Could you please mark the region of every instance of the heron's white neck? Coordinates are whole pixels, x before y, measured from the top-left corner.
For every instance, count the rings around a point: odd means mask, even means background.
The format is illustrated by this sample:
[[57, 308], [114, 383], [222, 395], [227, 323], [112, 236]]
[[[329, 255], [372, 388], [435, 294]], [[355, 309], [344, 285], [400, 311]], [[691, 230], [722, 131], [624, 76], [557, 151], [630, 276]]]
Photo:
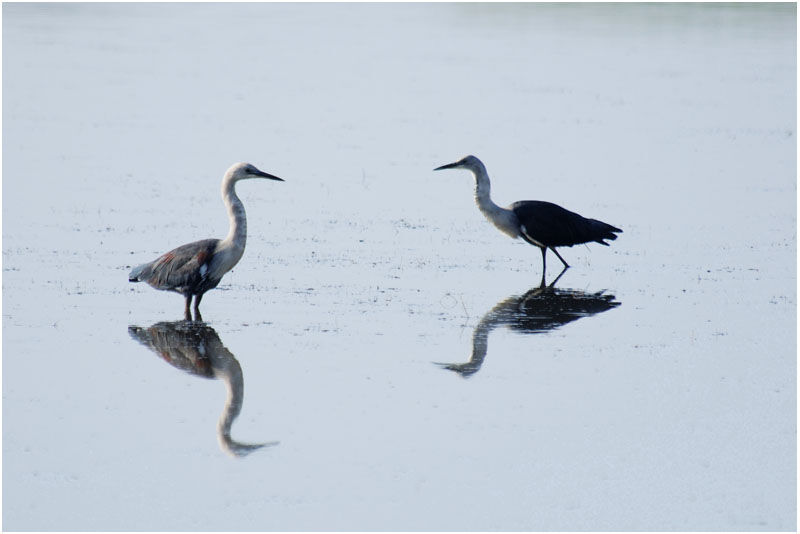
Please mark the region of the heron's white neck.
[[223, 180], [221, 189], [222, 197], [226, 207], [230, 223], [229, 233], [223, 242], [227, 245], [243, 251], [246, 245], [247, 227], [246, 215], [244, 205], [238, 197], [235, 190], [235, 180], [233, 180], [231, 175], [226, 175]]
[[486, 168], [481, 164], [480, 166], [470, 169], [474, 174], [476, 183], [475, 196], [475, 200], [480, 210], [488, 220], [494, 224], [501, 231], [514, 238], [519, 237], [519, 225], [515, 214], [510, 210], [499, 206], [493, 202], [490, 196], [491, 185]]

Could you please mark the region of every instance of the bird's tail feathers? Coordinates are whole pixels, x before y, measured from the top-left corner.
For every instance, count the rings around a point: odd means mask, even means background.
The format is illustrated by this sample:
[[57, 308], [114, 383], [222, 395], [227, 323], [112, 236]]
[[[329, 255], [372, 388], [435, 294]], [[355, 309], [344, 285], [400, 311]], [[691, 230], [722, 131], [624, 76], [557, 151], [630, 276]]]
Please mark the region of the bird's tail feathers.
[[152, 269], [152, 262], [150, 263], [142, 264], [132, 269], [129, 274], [129, 282], [138, 282], [146, 280], [150, 276]]
[[604, 241], [605, 239], [614, 240], [618, 237], [615, 233], [622, 233], [622, 230], [604, 222], [593, 219], [588, 219], [592, 224], [592, 230], [595, 236], [594, 241], [603, 245], [608, 246], [610, 245]]

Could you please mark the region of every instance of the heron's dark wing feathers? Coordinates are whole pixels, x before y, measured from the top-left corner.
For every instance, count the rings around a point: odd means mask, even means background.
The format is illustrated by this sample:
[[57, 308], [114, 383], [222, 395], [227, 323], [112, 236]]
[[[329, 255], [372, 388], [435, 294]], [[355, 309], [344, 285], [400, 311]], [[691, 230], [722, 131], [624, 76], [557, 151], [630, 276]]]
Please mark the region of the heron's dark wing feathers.
[[151, 263], [147, 273], [143, 273], [138, 277], [155, 288], [180, 291], [198, 287], [204, 280], [209, 268], [209, 264], [219, 241], [218, 239], [206, 239], [181, 246], [163, 255]]
[[511, 208], [516, 215], [521, 225], [525, 227], [525, 233], [527, 237], [548, 247], [569, 246], [593, 241], [606, 245], [604, 239], [616, 239], [615, 232], [621, 232], [621, 230], [600, 221], [586, 218], [550, 202], [538, 201], [520, 201], [512, 204]]

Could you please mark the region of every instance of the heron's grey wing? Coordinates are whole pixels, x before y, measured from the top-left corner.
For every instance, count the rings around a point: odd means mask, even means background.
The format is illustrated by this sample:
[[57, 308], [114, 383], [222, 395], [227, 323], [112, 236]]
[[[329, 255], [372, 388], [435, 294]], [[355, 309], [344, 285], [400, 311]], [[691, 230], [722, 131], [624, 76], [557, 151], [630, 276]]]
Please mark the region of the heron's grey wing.
[[593, 228], [587, 219], [578, 214], [565, 209], [553, 203], [541, 201], [520, 201], [512, 204], [511, 208], [517, 216], [521, 225], [525, 227], [525, 234], [530, 238], [546, 246], [570, 246], [595, 240]]
[[164, 254], [153, 262], [151, 274], [147, 281], [152, 286], [159, 289], [175, 290], [180, 291], [193, 288], [202, 282], [209, 268], [209, 264], [219, 240], [215, 239], [207, 239], [183, 245]]

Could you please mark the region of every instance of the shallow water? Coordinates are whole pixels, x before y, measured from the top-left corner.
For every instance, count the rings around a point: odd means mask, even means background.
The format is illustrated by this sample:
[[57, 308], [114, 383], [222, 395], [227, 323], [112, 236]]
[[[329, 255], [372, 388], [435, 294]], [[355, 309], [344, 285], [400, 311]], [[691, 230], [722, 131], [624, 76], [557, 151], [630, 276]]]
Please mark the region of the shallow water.
[[[795, 5], [312, 5], [4, 4], [3, 14], [3, 528], [19, 530], [794, 530], [796, 519], [796, 43]], [[227, 223], [217, 189], [225, 168], [244, 159], [287, 182], [245, 182], [237, 188], [248, 210], [249, 239], [244, 258], [202, 302], [204, 324], [184, 323], [181, 297], [126, 282], [128, 269], [186, 241], [226, 234]], [[498, 204], [531, 197], [550, 200], [625, 230], [610, 248], [593, 245], [561, 249], [572, 266], [551, 289], [539, 290], [540, 252], [497, 232], [474, 207], [469, 173], [430, 170], [473, 152], [487, 164]], [[556, 278], [557, 259], [549, 255], [548, 284]]]

